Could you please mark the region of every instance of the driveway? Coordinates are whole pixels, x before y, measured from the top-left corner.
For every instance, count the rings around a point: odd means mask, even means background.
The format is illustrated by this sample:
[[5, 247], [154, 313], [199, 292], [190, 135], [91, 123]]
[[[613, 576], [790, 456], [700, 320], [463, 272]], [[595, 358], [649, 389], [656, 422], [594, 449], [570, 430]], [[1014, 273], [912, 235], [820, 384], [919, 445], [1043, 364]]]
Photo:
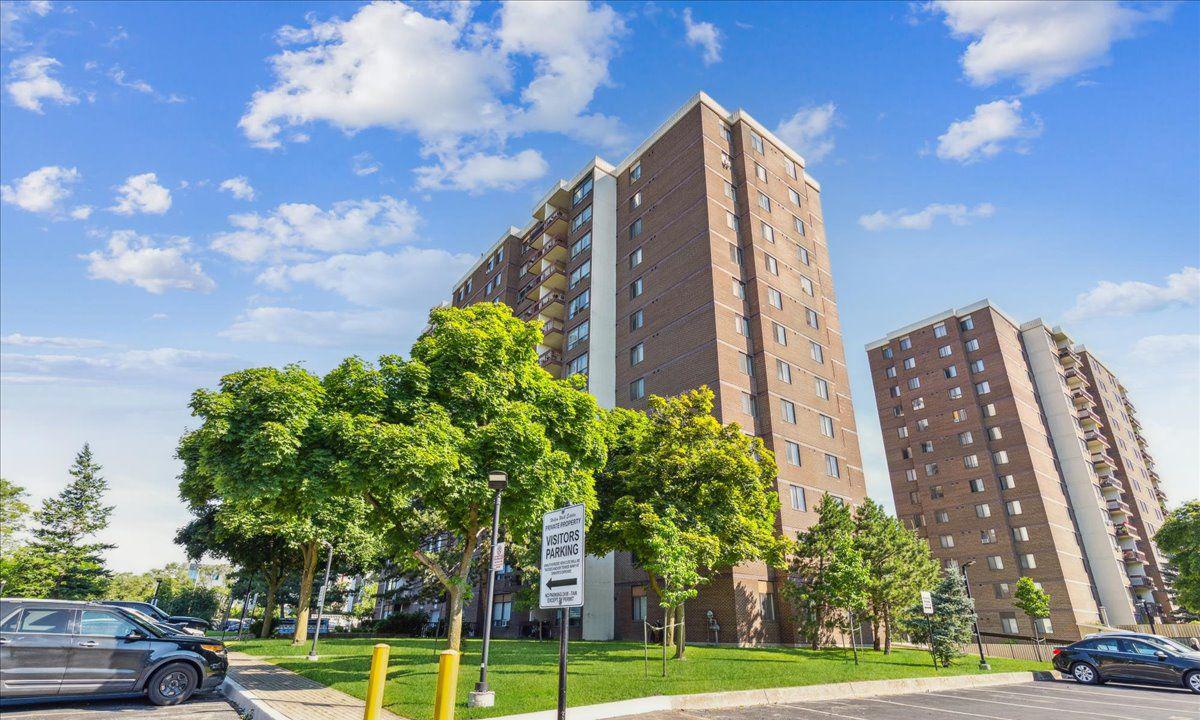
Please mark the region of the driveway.
[[0, 717], [4, 720], [124, 720], [128, 718], [132, 720], [240, 720], [237, 712], [220, 694], [212, 693], [195, 697], [179, 706], [157, 707], [142, 699], [98, 701], [15, 706], [7, 706], [0, 710]]
[[721, 710], [670, 711], [636, 716], [638, 720], [915, 720], [1110, 720], [1197, 720], [1200, 716], [1200, 697], [1185, 690], [1110, 684], [1100, 687], [1084, 687], [1069, 681], [1044, 681], [973, 689], [876, 697], [866, 699], [803, 703]]

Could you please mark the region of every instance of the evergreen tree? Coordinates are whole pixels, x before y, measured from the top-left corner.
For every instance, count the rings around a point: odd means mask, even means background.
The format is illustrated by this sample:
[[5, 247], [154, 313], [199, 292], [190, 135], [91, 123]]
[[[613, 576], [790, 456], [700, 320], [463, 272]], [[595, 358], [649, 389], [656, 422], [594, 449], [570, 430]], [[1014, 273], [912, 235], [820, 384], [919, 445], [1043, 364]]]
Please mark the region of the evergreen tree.
[[972, 625], [975, 614], [973, 601], [968, 597], [962, 574], [955, 567], [945, 571], [943, 578], [932, 594], [934, 611], [933, 616], [925, 616], [919, 604], [911, 609], [905, 623], [906, 629], [912, 641], [918, 643], [928, 643], [930, 639], [930, 625], [932, 622], [932, 643], [931, 652], [937, 662], [946, 667], [963, 654], [962, 647], [972, 639]]
[[102, 553], [114, 546], [90, 541], [107, 526], [113, 507], [103, 505], [103, 497], [109, 487], [101, 473], [102, 467], [95, 463], [89, 444], [84, 444], [69, 472], [73, 478], [58, 496], [45, 499], [41, 509], [33, 514], [39, 526], [31, 530], [34, 540], [31, 546], [33, 552], [49, 563], [51, 569], [48, 596], [62, 599], [87, 599], [102, 596], [112, 574], [105, 568]]
[[854, 534], [856, 545], [866, 564], [869, 576], [867, 585], [868, 615], [872, 624], [874, 649], [890, 653], [893, 629], [898, 611], [902, 612], [918, 601], [920, 591], [932, 588], [938, 581], [939, 565], [932, 557], [927, 543], [895, 518], [887, 514], [880, 504], [868, 498], [854, 513]]
[[850, 511], [840, 500], [825, 493], [817, 509], [819, 521], [797, 535], [798, 544], [790, 581], [783, 586], [782, 592], [799, 612], [799, 627], [806, 640], [814, 650], [830, 640], [831, 633], [840, 626], [847, 612], [861, 613], [867, 607], [868, 569], [854, 535], [854, 522]]

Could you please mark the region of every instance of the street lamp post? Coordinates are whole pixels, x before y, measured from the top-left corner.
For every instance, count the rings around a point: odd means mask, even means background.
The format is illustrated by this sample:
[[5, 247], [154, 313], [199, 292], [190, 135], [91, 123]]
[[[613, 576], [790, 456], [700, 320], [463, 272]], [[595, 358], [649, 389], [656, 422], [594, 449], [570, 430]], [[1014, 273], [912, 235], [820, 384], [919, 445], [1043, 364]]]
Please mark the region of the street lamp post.
[[310, 652], [306, 658], [312, 662], [320, 658], [316, 652], [320, 629], [324, 603], [330, 575], [333, 553], [333, 547], [331, 543], [322, 541], [328, 548], [327, 565], [325, 570], [324, 581], [319, 591], [318, 602], [318, 608], [316, 618], [316, 625], [313, 636]]
[[979, 666], [981, 670], [991, 670], [990, 666], [985, 657], [979, 628], [978, 613], [974, 608], [973, 597], [970, 586], [967, 568], [977, 562], [973, 559], [962, 564], [962, 573], [968, 598], [972, 601], [973, 621], [974, 632], [977, 643], [980, 661]]
[[498, 538], [498, 531], [502, 492], [507, 485], [508, 477], [505, 472], [493, 471], [488, 474], [488, 487], [494, 491], [492, 527], [490, 541], [490, 552], [487, 561], [487, 583], [484, 631], [479, 680], [476, 684], [473, 692], [469, 693], [468, 702], [469, 707], [492, 707], [495, 701], [494, 692], [489, 689], [487, 679], [487, 669], [491, 635], [495, 577], [493, 561]]
[[159, 592], [163, 579], [161, 578], [156, 578], [156, 583], [154, 593], [150, 604], [157, 607], [157, 604]]

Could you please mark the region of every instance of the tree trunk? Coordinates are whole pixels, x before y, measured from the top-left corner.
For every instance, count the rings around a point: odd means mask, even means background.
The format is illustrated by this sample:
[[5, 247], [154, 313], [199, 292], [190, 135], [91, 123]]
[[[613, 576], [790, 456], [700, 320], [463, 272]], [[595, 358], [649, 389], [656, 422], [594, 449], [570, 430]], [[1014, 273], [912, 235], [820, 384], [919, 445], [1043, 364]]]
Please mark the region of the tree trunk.
[[675, 631], [677, 639], [674, 658], [681, 660], [685, 659], [686, 638], [685, 631], [685, 603], [682, 603], [676, 607], [676, 626]]
[[821, 638], [824, 627], [825, 614], [823, 608], [818, 608], [814, 614], [814, 622], [813, 631], [811, 637], [811, 650], [819, 650], [821, 646]]
[[880, 613], [873, 610], [871, 620], [873, 639], [873, 650], [877, 651], [881, 650], [882, 640], [880, 630], [881, 630]]
[[313, 583], [318, 559], [319, 543], [314, 540], [304, 544], [301, 549], [303, 563], [300, 582], [298, 603], [296, 609], [296, 626], [291, 644], [294, 646], [304, 644], [307, 640], [307, 634]]
[[891, 610], [890, 605], [885, 604], [883, 608], [883, 623], [885, 635], [884, 646], [883, 651], [885, 655], [891, 653], [891, 637], [892, 633], [891, 618]]
[[669, 631], [667, 626], [671, 623], [675, 613], [675, 606], [663, 607], [663, 601], [662, 591], [659, 584], [656, 579], [652, 574], [648, 573], [648, 581], [652, 590], [659, 601], [659, 607], [663, 608], [663, 620], [662, 624], [663, 630], [663, 646], [670, 648], [673, 644], [673, 634]]
[[278, 589], [282, 581], [282, 572], [277, 568], [268, 574], [267, 579], [267, 589], [264, 607], [263, 623], [260, 633], [260, 638], [270, 638], [276, 608], [276, 598], [278, 593]]

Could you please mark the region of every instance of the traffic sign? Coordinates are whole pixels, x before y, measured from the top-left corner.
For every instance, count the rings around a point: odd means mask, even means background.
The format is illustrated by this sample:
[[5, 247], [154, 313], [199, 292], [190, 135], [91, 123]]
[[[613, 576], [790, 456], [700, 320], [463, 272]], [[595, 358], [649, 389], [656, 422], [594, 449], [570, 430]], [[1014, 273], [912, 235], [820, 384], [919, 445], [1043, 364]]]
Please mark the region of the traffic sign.
[[503, 569], [505, 560], [506, 543], [500, 542], [493, 545], [491, 563], [491, 570], [495, 572]]
[[585, 508], [581, 503], [552, 511], [544, 515], [541, 548], [541, 571], [539, 605], [540, 609], [554, 609], [580, 607], [584, 604]]
[[921, 598], [923, 614], [930, 616], [934, 615], [934, 607], [931, 592], [927, 591], [921, 591]]

